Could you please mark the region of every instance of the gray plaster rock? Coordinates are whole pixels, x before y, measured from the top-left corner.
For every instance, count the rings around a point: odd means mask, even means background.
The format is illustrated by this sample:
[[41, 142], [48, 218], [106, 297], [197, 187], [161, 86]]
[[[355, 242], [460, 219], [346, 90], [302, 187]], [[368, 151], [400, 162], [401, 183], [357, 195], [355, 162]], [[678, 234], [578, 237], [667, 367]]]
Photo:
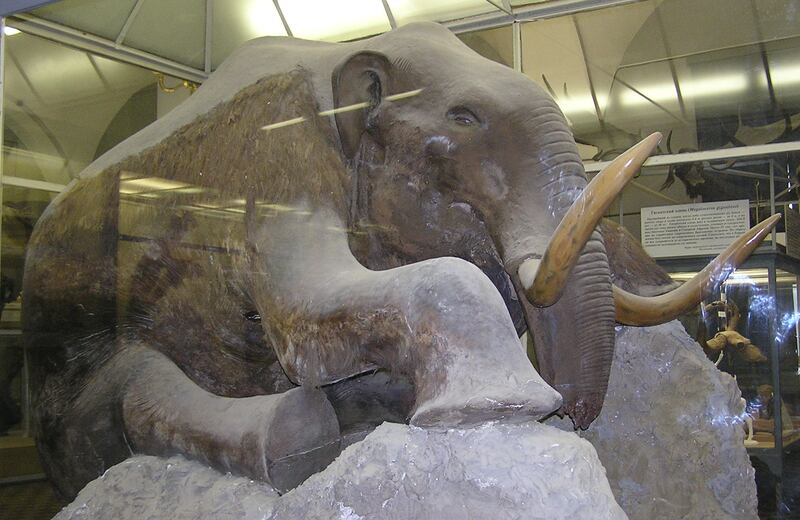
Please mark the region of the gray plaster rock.
[[86, 485], [73, 502], [55, 516], [54, 520], [125, 519], [157, 519], [172, 520], [201, 518], [216, 519], [267, 519], [279, 494], [267, 484], [228, 474], [224, 475], [211, 468], [179, 456], [164, 458], [152, 456], [136, 456], [112, 467], [100, 477]]
[[608, 473], [608, 478], [617, 500], [631, 519], [757, 519], [757, 503], [754, 473], [744, 446], [743, 411], [740, 391], [733, 378], [717, 369], [706, 357], [701, 348], [686, 332], [681, 323], [673, 322], [649, 328], [618, 327], [615, 357], [604, 407], [599, 417], [582, 436], [593, 444]]
[[59, 520], [97, 518], [131, 519], [138, 518], [179, 520], [184, 518], [343, 519], [530, 519], [622, 519], [626, 516], [614, 500], [603, 469], [591, 445], [574, 434], [537, 423], [509, 424], [489, 423], [473, 429], [437, 431], [386, 422], [367, 437], [347, 448], [328, 468], [280, 498], [267, 485], [217, 473], [197, 463], [177, 457], [167, 459], [139, 456], [117, 465], [89, 485], [55, 518]]

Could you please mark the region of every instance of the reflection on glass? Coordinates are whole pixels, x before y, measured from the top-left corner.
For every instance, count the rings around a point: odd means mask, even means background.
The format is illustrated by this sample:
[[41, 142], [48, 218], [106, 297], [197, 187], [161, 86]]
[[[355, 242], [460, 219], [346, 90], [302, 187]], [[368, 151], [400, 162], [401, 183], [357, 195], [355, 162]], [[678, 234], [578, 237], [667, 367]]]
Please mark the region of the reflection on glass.
[[158, 76], [149, 71], [61, 46], [40, 38], [23, 33], [7, 39], [4, 99], [5, 103], [4, 176], [14, 177], [65, 185], [90, 162], [115, 145], [164, 114], [190, 95], [190, 91], [182, 88], [169, 92], [182, 81], [172, 78], [163, 78], [163, 88], [158, 87]]
[[[798, 299], [798, 278], [796, 272], [771, 267], [739, 269], [709, 298], [695, 311], [680, 318], [688, 332], [694, 337], [717, 367], [733, 376], [745, 402], [742, 426], [751, 432], [745, 443], [755, 470], [756, 482], [759, 489], [759, 513], [767, 518], [779, 510], [792, 510], [798, 501], [796, 480], [800, 472], [800, 365], [800, 303]], [[669, 273], [677, 281], [685, 281], [696, 273], [692, 271]], [[786, 261], [785, 257], [769, 257]]]
[[[718, 293], [704, 302], [693, 317], [686, 317], [683, 321], [689, 331], [719, 368], [735, 377], [747, 405], [747, 411], [754, 420], [755, 433], [753, 446], [762, 448], [774, 446], [773, 422], [767, 422], [771, 418], [772, 402], [765, 399], [767, 387], [773, 383], [770, 362], [773, 354], [770, 322], [776, 311], [776, 303], [769, 293], [769, 273], [767, 269], [738, 269], [723, 283]], [[691, 272], [677, 272], [670, 275], [677, 281], [686, 281], [697, 273]], [[796, 278], [786, 273], [779, 276], [779, 283], [792, 282]], [[786, 319], [797, 321], [793, 312]]]
[[163, 0], [159, 2], [143, 2], [133, 23], [131, 24], [123, 43], [132, 47], [200, 69], [204, 67], [206, 0]]
[[231, 2], [227, 0], [213, 0], [213, 13], [214, 21], [212, 39], [212, 68], [214, 69], [234, 50], [240, 45], [250, 39], [262, 36], [286, 36], [285, 29], [273, 2], [260, 0], [241, 0], [237, 2]]
[[[85, 1], [73, 2], [53, 2], [36, 9], [32, 12], [38, 17], [107, 38], [114, 41], [121, 30], [127, 17], [132, 10], [137, 0], [105, 0], [98, 2], [89, 2]], [[39, 5], [44, 2], [35, 2]]]
[[24, 435], [28, 433], [30, 424], [29, 392], [27, 367], [24, 359], [25, 355], [20, 341], [21, 285], [24, 263], [25, 248], [33, 226], [46, 207], [54, 197], [54, 193], [8, 186], [3, 191], [2, 242], [0, 252], [0, 354], [0, 435]]
[[[62, 46], [26, 33], [20, 33], [6, 38], [2, 162], [2, 236], [0, 240], [0, 460], [13, 462], [0, 465], [0, 478], [25, 478], [42, 473], [33, 443], [30, 398], [37, 388], [30, 369], [30, 351], [23, 347], [20, 317], [25, 298], [21, 291], [26, 250], [34, 225], [52, 200], [85, 166], [120, 142], [165, 114], [191, 95], [192, 88], [184, 88], [181, 80]], [[122, 186], [141, 201], [168, 191], [192, 193], [188, 185], [165, 185], [157, 180], [124, 175]], [[65, 267], [59, 276], [73, 276], [72, 270]], [[53, 514], [58, 510], [59, 502], [53, 501]]]
[[782, 270], [777, 270], [777, 276], [776, 297], [777, 309], [774, 340], [781, 355], [780, 364], [781, 394], [782, 410], [785, 410], [782, 428], [784, 432], [791, 432], [788, 436], [784, 434], [784, 450], [792, 444], [800, 440], [800, 377], [798, 375], [800, 342], [798, 336], [798, 311], [797, 286], [798, 280], [796, 275]]
[[[523, 28], [523, 71], [552, 93], [572, 123], [576, 137], [590, 147], [582, 151], [585, 158], [609, 159], [654, 130], [672, 134], [671, 150], [662, 145], [661, 153], [675, 153], [800, 140], [800, 58], [800, 25], [787, 23], [785, 18], [791, 18], [791, 2], [777, 1], [759, 3], [742, 0], [672, 0], [650, 1], [524, 24]], [[618, 28], [610, 39], [608, 26]]]

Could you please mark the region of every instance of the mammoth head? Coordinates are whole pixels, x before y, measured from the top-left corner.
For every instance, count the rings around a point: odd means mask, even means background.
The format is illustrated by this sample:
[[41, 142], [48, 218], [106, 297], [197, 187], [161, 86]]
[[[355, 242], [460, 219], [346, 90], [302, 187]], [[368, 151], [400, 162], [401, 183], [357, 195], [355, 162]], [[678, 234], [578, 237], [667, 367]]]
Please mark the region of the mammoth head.
[[[613, 351], [615, 322], [641, 326], [668, 321], [695, 305], [719, 278], [731, 270], [731, 260], [743, 260], [774, 224], [774, 219], [763, 223], [695, 280], [668, 294], [648, 299], [614, 288], [604, 241], [596, 227], [608, 207], [659, 142], [661, 134], [653, 134], [612, 162], [605, 170], [588, 183], [572, 134], [558, 106], [543, 90], [519, 73], [480, 57], [448, 33], [437, 46], [404, 56], [367, 51], [351, 55], [335, 69], [332, 80], [336, 122], [342, 151], [353, 175], [350, 209], [351, 248], [362, 263], [377, 270], [440, 256], [455, 256], [473, 262], [487, 274], [503, 296], [520, 333], [527, 327], [532, 332], [540, 374], [565, 398], [561, 412], [570, 415], [577, 427], [587, 427], [599, 412], [606, 392]], [[409, 45], [400, 50], [410, 54]]]

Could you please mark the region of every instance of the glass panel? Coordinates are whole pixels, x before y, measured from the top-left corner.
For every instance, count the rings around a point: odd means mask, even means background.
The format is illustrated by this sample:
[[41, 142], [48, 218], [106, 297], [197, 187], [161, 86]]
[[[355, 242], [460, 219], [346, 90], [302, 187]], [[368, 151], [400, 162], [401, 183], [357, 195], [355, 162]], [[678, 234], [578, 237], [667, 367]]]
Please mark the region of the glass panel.
[[[770, 51], [769, 61], [770, 67], [770, 79], [776, 95], [780, 99], [795, 106], [800, 102], [800, 48], [791, 45], [791, 42], [783, 43], [776, 42], [768, 44]], [[799, 126], [796, 115], [792, 120], [792, 128]]]
[[243, 0], [234, 3], [227, 0], [214, 0], [213, 6], [212, 63], [212, 68], [216, 68], [233, 50], [249, 39], [267, 35], [285, 36], [286, 32], [277, 10], [272, 2], [263, 0]]
[[459, 34], [457, 35], [462, 41], [475, 51], [484, 57], [505, 65], [509, 67], [513, 67], [513, 41], [512, 30], [510, 26], [499, 27], [501, 28]]
[[342, 0], [334, 2], [326, 0], [305, 0], [301, 2], [293, 1], [283, 1], [280, 5], [290, 29], [295, 37], [318, 40], [338, 41], [349, 40], [388, 31], [390, 27], [382, 2], [371, 0]]
[[200, 69], [204, 68], [205, 22], [205, 0], [162, 0], [158, 2], [147, 1], [143, 3], [135, 20], [131, 26], [123, 43], [129, 46]]
[[[2, 234], [0, 265], [2, 269], [0, 276], [0, 439], [3, 435], [30, 436], [31, 414], [28, 364], [21, 340], [21, 284], [24, 266], [25, 247], [33, 227], [41, 214], [56, 194], [51, 192], [6, 186], [3, 191]], [[24, 468], [17, 468], [11, 472], [16, 473]], [[1, 478], [20, 475], [0, 475]]]
[[523, 71], [553, 94], [572, 123], [576, 138], [590, 146], [583, 150], [584, 158], [610, 158], [639, 140], [641, 136], [657, 130], [673, 137], [659, 148], [659, 153], [675, 153], [800, 140], [800, 79], [800, 25], [783, 22], [768, 23], [782, 17], [796, 18], [790, 2], [776, 0], [756, 3], [745, 0], [651, 0], [523, 25]]
[[[770, 268], [740, 268], [734, 272], [713, 296], [707, 299], [694, 311], [680, 318], [688, 333], [696, 339], [708, 357], [718, 368], [734, 377], [743, 399], [745, 411], [740, 421], [746, 433], [744, 442], [754, 468], [759, 502], [759, 512], [762, 518], [772, 518], [778, 509], [776, 500], [780, 492], [781, 460], [776, 448], [775, 421], [776, 394], [774, 388], [773, 357], [776, 351], [772, 341], [776, 314], [776, 302], [770, 287]], [[669, 273], [675, 281], [683, 282], [693, 277], [703, 265], [699, 260], [697, 269]], [[792, 284], [795, 276], [779, 271], [777, 284]], [[786, 329], [792, 329], [794, 325], [787, 314]], [[749, 263], [759, 263], [754, 257]], [[783, 414], [788, 417], [788, 409]]]
[[[30, 351], [26, 351], [21, 341], [20, 312], [24, 304], [21, 292], [26, 247], [35, 223], [56, 194], [89, 163], [107, 150], [168, 112], [191, 94], [193, 86], [175, 78], [159, 76], [153, 72], [89, 54], [23, 33], [6, 38], [2, 162], [3, 173], [2, 200], [2, 236], [0, 240], [0, 460], [0, 478], [17, 478], [43, 473], [32, 438], [30, 396], [38, 388], [30, 375]], [[48, 484], [42, 484], [42, 512], [52, 504], [54, 514], [63, 504], [54, 498]]]
[[112, 40], [116, 39], [137, 0], [72, 0], [68, 2], [58, 2], [38, 8], [32, 12], [35, 16]]
[[[597, 118], [595, 106], [581, 48], [573, 18], [567, 17], [549, 20], [545, 23], [527, 24], [522, 26], [522, 40], [523, 44], [522, 61], [523, 72], [549, 91], [559, 104], [565, 114], [573, 125], [573, 130], [578, 134], [585, 128], [593, 128]], [[607, 100], [601, 97], [598, 100], [602, 111]]]
[[422, 0], [387, 0], [390, 8], [398, 24], [404, 24], [416, 21], [444, 21], [457, 19], [498, 10], [485, 0], [444, 0], [433, 2]]
[[[4, 175], [64, 185], [82, 170], [87, 164], [124, 138], [152, 122], [159, 111], [164, 112], [179, 99], [188, 95], [188, 90], [181, 88], [171, 95], [158, 89], [156, 75], [149, 71], [71, 49], [31, 35], [22, 33], [7, 38], [5, 98], [5, 144], [3, 151], [5, 160]], [[165, 88], [181, 84], [175, 78], [164, 78]]]
[[[773, 422], [777, 422], [778, 402], [780, 411], [782, 451], [782, 465], [783, 501], [786, 506], [785, 510], [796, 511], [798, 504], [798, 477], [800, 477], [800, 458], [797, 451], [800, 446], [800, 330], [798, 322], [800, 303], [798, 299], [798, 278], [796, 274], [779, 269], [776, 272], [776, 294], [777, 320], [775, 326], [775, 340], [780, 364], [780, 395], [774, 398], [772, 417]], [[773, 428], [778, 431], [777, 424]]]
[[[29, 437], [30, 411], [29, 398], [26, 380], [24, 354], [22, 346], [19, 319], [20, 308], [18, 303], [13, 301], [3, 303], [2, 330], [0, 330], [0, 439], [6, 436]], [[7, 478], [13, 476], [0, 474], [0, 478]], [[7, 286], [0, 286], [7, 295]]]

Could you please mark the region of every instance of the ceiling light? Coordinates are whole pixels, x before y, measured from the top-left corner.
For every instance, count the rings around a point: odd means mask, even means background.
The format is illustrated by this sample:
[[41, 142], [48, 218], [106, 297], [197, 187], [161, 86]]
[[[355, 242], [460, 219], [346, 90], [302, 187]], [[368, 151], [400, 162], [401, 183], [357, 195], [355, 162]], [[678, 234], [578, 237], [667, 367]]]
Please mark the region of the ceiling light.
[[317, 40], [348, 40], [388, 31], [390, 27], [386, 12], [382, 3], [371, 0], [303, 0], [305, 1], [280, 2], [282, 11], [295, 37]]
[[[724, 283], [724, 285], [745, 285], [754, 284], [766, 285], [768, 282], [768, 273], [767, 269], [762, 269], [755, 268], [751, 269], [737, 269], [730, 275]], [[675, 281], [685, 282], [693, 278], [698, 272], [675, 272], [668, 275]], [[789, 273], [784, 273], [779, 271], [776, 276], [776, 280], [778, 284], [792, 283], [796, 283], [796, 275]]]
[[7, 36], [12, 36], [20, 33], [21, 32], [17, 29], [9, 26], [5, 26], [4, 29], [4, 34]]
[[250, 0], [243, 5], [250, 33], [248, 36], [253, 37], [267, 35], [286, 35], [285, 29], [278, 13], [273, 3], [262, 0]]
[[[736, 75], [718, 76], [706, 79], [679, 81], [682, 97], [686, 99], [693, 99], [705, 97], [711, 97], [721, 94], [727, 94], [741, 92], [747, 88], [748, 84], [746, 75]], [[629, 90], [622, 95], [622, 104], [627, 105], [639, 105], [653, 102], [660, 102], [677, 101], [677, 91], [673, 83], [661, 83], [648, 86], [636, 87], [642, 94]]]
[[[596, 111], [594, 102], [591, 96], [586, 96], [582, 97], [575, 97], [560, 99], [556, 101], [562, 111], [566, 114], [573, 115], [580, 112], [595, 114]], [[597, 102], [602, 113], [604, 111], [608, 100], [607, 96], [597, 95]]]
[[[773, 86], [780, 86], [800, 83], [800, 65], [795, 65], [791, 66], [770, 66], [770, 76]], [[763, 79], [766, 83], [766, 78]]]

